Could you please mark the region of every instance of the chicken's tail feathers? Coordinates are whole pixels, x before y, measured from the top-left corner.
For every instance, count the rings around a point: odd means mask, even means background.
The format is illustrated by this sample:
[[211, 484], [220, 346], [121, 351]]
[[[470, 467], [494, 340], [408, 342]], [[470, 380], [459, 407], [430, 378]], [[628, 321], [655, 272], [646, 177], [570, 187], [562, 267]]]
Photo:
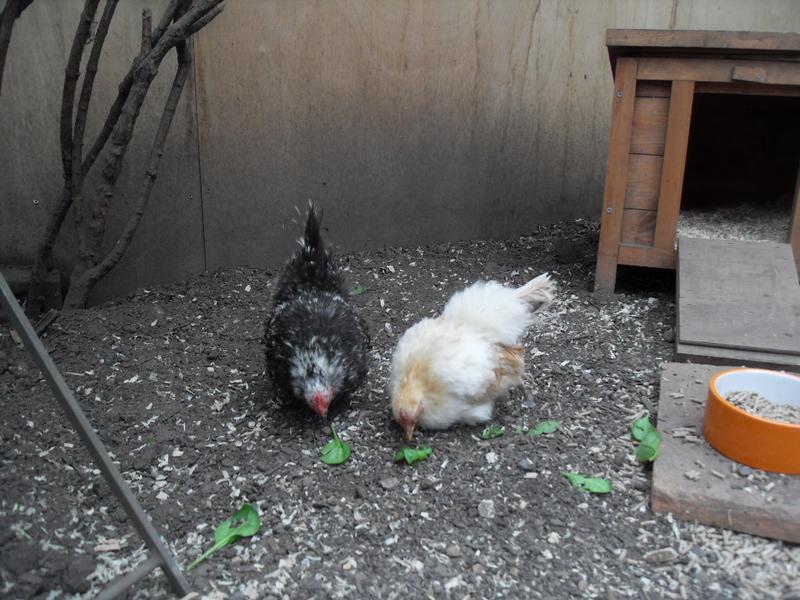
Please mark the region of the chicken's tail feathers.
[[310, 268], [317, 275], [314, 277], [324, 277], [326, 271], [328, 267], [328, 258], [323, 240], [320, 231], [321, 216], [318, 217], [315, 205], [310, 200], [308, 211], [306, 225], [302, 242], [303, 252], [303, 258], [306, 268]]
[[555, 284], [550, 277], [549, 273], [545, 273], [538, 276], [519, 288], [515, 290], [517, 296], [529, 305], [533, 314], [547, 306], [554, 300]]
[[304, 235], [304, 244], [312, 254], [324, 251], [323, 242], [320, 233], [320, 229], [319, 220], [316, 213], [316, 209], [313, 203], [309, 203], [309, 207], [308, 212]]

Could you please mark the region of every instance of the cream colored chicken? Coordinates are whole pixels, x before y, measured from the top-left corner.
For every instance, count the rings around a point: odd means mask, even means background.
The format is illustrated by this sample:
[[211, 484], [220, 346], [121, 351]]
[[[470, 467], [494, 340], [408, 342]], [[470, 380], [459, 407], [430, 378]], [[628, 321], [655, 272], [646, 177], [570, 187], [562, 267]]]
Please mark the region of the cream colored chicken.
[[524, 347], [518, 343], [532, 322], [532, 315], [552, 302], [554, 285], [547, 274], [542, 274], [518, 289], [510, 288], [493, 281], [476, 283], [452, 296], [438, 318], [426, 318], [409, 328], [400, 339], [393, 356], [390, 390], [393, 417], [400, 424], [410, 442], [416, 427], [444, 429], [458, 423], [473, 424], [487, 422], [491, 417], [495, 400], [520, 383], [524, 368]]

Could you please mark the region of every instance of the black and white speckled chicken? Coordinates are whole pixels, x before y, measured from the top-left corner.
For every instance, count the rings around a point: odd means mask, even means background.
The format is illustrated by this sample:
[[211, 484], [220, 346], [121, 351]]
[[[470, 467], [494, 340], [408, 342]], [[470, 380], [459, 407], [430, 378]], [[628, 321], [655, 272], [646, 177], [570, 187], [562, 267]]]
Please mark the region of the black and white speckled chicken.
[[267, 370], [277, 392], [286, 399], [304, 403], [325, 420], [331, 404], [339, 398], [352, 393], [364, 382], [367, 373], [368, 333], [364, 321], [350, 302], [343, 278], [323, 242], [314, 208], [310, 205], [304, 236], [300, 241], [301, 247], [285, 266], [278, 282], [272, 311], [266, 323], [264, 340], [266, 348]]

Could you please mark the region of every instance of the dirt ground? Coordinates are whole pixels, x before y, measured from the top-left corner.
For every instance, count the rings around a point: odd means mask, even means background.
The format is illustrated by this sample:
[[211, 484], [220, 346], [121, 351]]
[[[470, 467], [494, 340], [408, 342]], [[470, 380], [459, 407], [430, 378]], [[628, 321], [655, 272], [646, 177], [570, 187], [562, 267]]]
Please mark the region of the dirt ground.
[[[656, 411], [659, 365], [670, 358], [674, 308], [670, 274], [635, 271], [624, 274], [616, 297], [601, 303], [590, 294], [597, 232], [595, 224], [577, 222], [540, 228], [531, 235], [512, 240], [467, 242], [424, 248], [398, 248], [339, 256], [351, 283], [367, 289], [355, 298], [370, 326], [374, 349], [366, 388], [332, 419], [353, 450], [347, 464], [328, 467], [319, 458], [330, 434], [316, 417], [282, 407], [274, 398], [265, 379], [261, 338], [275, 274], [253, 269], [238, 269], [201, 276], [179, 284], [135, 292], [124, 300], [60, 316], [47, 331], [44, 342], [134, 491], [184, 566], [212, 544], [214, 527], [248, 501], [260, 507], [262, 533], [224, 549], [187, 576], [201, 598], [486, 598], [579, 597], [800, 598], [800, 547], [681, 522], [649, 511], [649, 471], [634, 460], [629, 425], [647, 410]], [[2, 325], [0, 339], [0, 595], [11, 598], [91, 598], [105, 582], [144, 559], [144, 549], [36, 370]], [[464, 427], [445, 432], [423, 432], [417, 440], [433, 446], [431, 458], [410, 468], [391, 459], [402, 440], [400, 431], [390, 420], [385, 390], [391, 353], [399, 335], [416, 319], [439, 312], [449, 294], [482, 277], [519, 285], [543, 271], [551, 271], [559, 286], [558, 298], [533, 327], [525, 341], [529, 372], [524, 386], [499, 403], [493, 422], [506, 428], [504, 437], [481, 440], [481, 427]], [[614, 483], [613, 493], [601, 496], [577, 492], [562, 475], [565, 470], [606, 477]], [[163, 598], [171, 596], [161, 573], [150, 576], [129, 598]], [[549, 418], [562, 421], [559, 432], [535, 438], [514, 431]]]

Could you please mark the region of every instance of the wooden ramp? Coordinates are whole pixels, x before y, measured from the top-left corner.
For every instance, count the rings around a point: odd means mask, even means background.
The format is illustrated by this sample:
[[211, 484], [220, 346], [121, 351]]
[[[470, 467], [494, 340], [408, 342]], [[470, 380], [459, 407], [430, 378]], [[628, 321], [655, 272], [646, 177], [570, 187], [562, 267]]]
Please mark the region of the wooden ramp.
[[773, 242], [681, 238], [678, 247], [677, 358], [715, 364], [761, 366], [800, 371], [800, 286], [791, 246]]

